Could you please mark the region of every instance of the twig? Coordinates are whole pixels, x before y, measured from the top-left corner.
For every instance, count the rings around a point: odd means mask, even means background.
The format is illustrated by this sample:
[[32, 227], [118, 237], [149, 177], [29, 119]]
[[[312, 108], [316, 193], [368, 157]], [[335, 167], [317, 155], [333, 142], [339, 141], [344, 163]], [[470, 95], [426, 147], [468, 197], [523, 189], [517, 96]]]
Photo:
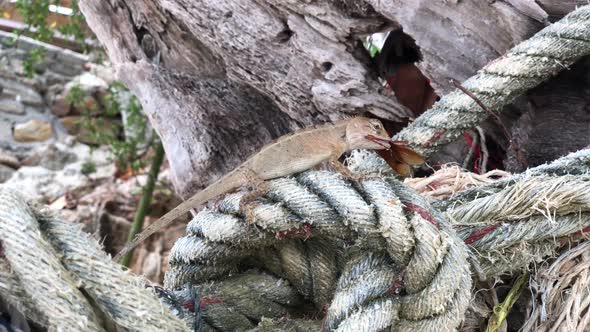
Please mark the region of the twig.
[[[156, 146], [156, 152], [153, 158], [148, 176], [147, 182], [144, 188], [142, 197], [135, 215], [128, 238], [127, 243], [132, 242], [136, 235], [141, 231], [147, 210], [151, 204], [153, 193], [159, 170], [164, 158], [164, 151], [162, 143], [158, 142]], [[130, 260], [133, 253], [131, 250], [129, 253], [121, 258], [121, 264], [126, 267], [129, 267]]]
[[522, 166], [526, 166], [527, 164], [522, 155], [516, 143], [512, 140], [511, 135], [509, 131], [502, 121], [498, 114], [494, 112], [489, 109], [480, 101], [478, 97], [461, 85], [457, 80], [451, 79], [451, 83], [458, 89], [470, 97], [486, 112], [494, 118], [502, 130], [505, 136], [508, 141], [509, 146], [514, 150], [515, 156], [518, 161]]
[[487, 327], [486, 332], [496, 332], [499, 328], [508, 315], [512, 307], [524, 290], [526, 285], [529, 278], [529, 274], [530, 273], [526, 272], [517, 279], [512, 288], [508, 294], [504, 302], [494, 307], [494, 312], [490, 318]]

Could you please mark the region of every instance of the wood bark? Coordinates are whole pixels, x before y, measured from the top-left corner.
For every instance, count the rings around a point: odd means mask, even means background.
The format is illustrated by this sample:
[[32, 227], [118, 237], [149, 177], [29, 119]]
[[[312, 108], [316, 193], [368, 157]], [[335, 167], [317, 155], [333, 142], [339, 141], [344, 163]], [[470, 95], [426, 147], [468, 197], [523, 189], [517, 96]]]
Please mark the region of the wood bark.
[[[391, 121], [401, 121], [412, 114], [384, 89], [361, 41], [366, 35], [400, 26], [415, 39], [425, 58], [420, 66], [441, 94], [451, 89], [448, 79], [463, 80], [519, 42], [527, 38], [545, 25], [548, 20], [564, 14], [576, 5], [555, 1], [510, 0], [504, 1], [459, 0], [437, 1], [415, 0], [327, 0], [307, 1], [285, 0], [82, 0], [81, 7], [90, 26], [104, 45], [120, 79], [138, 96], [152, 124], [161, 137], [170, 163], [177, 192], [186, 197], [237, 165], [264, 144], [286, 132], [309, 124], [334, 120], [348, 115], [368, 113]], [[147, 47], [151, 40], [156, 47]]]

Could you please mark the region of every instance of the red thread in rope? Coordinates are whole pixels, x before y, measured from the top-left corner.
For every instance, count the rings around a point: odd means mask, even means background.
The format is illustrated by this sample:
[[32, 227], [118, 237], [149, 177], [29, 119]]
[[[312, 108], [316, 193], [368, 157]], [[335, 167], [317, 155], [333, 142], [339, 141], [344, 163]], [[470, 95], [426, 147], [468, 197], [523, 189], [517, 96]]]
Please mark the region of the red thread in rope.
[[441, 138], [446, 132], [446, 129], [444, 129], [437, 132], [425, 143], [424, 144], [425, 147], [429, 147], [435, 142]]
[[209, 296], [211, 297], [202, 297], [200, 303], [200, 307], [202, 310], [207, 308], [209, 305], [213, 304], [222, 303], [224, 302], [223, 298], [219, 297]]
[[424, 208], [416, 204], [409, 202], [403, 202], [405, 210], [410, 211], [417, 213], [423, 218], [438, 228], [439, 228], [439, 225], [435, 218]]
[[464, 242], [466, 244], [471, 244], [479, 240], [484, 236], [494, 230], [500, 226], [500, 224], [494, 224], [496, 225], [491, 225], [483, 228], [472, 233]]
[[194, 301], [190, 300], [186, 300], [182, 305], [183, 307], [191, 312], [195, 312], [195, 310]]
[[275, 237], [278, 240], [283, 240], [287, 238], [298, 237], [302, 237], [306, 239], [310, 237], [311, 237], [312, 233], [313, 227], [311, 224], [307, 223], [303, 223], [301, 227], [289, 229], [284, 231], [280, 231], [276, 232]]
[[[473, 167], [471, 170], [472, 172], [476, 173], [480, 173], [479, 165], [478, 167], [481, 156], [481, 145], [478, 143], [474, 149], [473, 158]], [[474, 142], [473, 138], [471, 136], [468, 132], [464, 132], [464, 136], [467, 142], [468, 147], [471, 148]]]
[[400, 295], [402, 290], [405, 285], [403, 277], [404, 276], [400, 274], [397, 279], [393, 282], [391, 286], [387, 291], [386, 294], [392, 297]]
[[590, 232], [590, 226], [584, 228], [583, 229], [573, 233], [569, 236], [573, 237], [580, 236]]

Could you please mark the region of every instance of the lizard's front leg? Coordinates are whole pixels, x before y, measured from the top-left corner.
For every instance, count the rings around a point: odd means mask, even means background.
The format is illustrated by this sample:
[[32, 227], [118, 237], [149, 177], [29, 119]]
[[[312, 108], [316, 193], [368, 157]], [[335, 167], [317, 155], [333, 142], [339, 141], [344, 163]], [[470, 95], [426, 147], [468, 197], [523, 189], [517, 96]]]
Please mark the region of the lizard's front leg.
[[328, 161], [329, 166], [334, 170], [340, 174], [347, 179], [357, 182], [362, 179], [362, 175], [355, 174], [339, 161], [339, 159], [345, 151], [344, 149], [336, 149], [332, 154]]
[[254, 209], [254, 202], [257, 197], [265, 195], [269, 189], [267, 183], [253, 171], [248, 169], [243, 171], [243, 175], [246, 180], [251, 191], [242, 196], [239, 204], [239, 208], [243, 213], [247, 222], [252, 224], [255, 218]]

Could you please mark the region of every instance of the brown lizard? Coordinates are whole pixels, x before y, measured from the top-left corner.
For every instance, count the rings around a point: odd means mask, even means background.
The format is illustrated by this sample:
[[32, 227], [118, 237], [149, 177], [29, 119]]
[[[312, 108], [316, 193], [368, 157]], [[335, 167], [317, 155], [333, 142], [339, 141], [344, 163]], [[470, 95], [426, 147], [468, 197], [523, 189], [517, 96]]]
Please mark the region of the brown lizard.
[[337, 122], [299, 131], [282, 137], [272, 143], [267, 145], [235, 169], [209, 186], [182, 203], [152, 224], [136, 237], [134, 241], [125, 246], [113, 260], [117, 261], [121, 257], [129, 252], [147, 238], [193, 208], [197, 207], [216, 197], [251, 183], [262, 183], [262, 181], [290, 175], [310, 169], [326, 161], [336, 170], [348, 178], [356, 178], [338, 159], [346, 152], [355, 149], [390, 149], [392, 145], [398, 149], [405, 150], [400, 159], [408, 160], [408, 164], [413, 165], [422, 160], [416, 153], [404, 147], [398, 142], [393, 142], [379, 120], [360, 117], [355, 117]]

